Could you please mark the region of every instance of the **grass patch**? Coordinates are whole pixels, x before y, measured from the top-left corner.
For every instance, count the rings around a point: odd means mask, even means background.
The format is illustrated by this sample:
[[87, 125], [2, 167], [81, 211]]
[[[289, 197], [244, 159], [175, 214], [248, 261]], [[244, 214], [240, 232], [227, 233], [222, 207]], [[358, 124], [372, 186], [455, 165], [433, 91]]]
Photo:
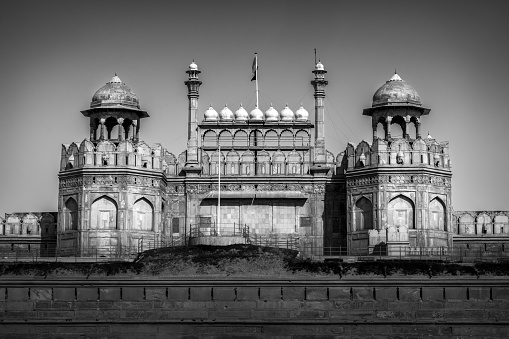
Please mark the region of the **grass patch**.
[[379, 261], [350, 263], [334, 262], [317, 262], [298, 258], [298, 251], [238, 244], [227, 246], [207, 246], [203, 245], [187, 247], [155, 249], [143, 252], [132, 262], [80, 263], [47, 262], [33, 263], [0, 263], [0, 276], [9, 277], [80, 277], [138, 276], [148, 278], [195, 277], [281, 277], [298, 278], [308, 277], [353, 278], [365, 276], [385, 277], [412, 276], [427, 278], [450, 276], [468, 276], [472, 277], [489, 276], [509, 276], [509, 263], [478, 263], [474, 265], [463, 265], [451, 263], [429, 263], [421, 261]]

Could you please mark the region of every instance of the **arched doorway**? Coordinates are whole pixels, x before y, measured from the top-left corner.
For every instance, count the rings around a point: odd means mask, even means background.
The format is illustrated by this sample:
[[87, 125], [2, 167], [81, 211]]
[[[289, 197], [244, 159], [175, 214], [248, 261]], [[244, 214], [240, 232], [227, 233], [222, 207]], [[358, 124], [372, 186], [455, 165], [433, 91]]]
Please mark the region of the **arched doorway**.
[[132, 230], [150, 231], [154, 230], [153, 229], [153, 208], [149, 201], [145, 198], [141, 198], [134, 203], [133, 210], [133, 219]]
[[390, 201], [388, 205], [388, 226], [405, 227], [408, 229], [415, 229], [414, 218], [414, 205], [412, 201], [408, 198], [402, 195], [399, 195]]
[[115, 201], [109, 197], [104, 196], [94, 201], [91, 208], [91, 229], [117, 229], [117, 213], [118, 209]]
[[75, 199], [71, 198], [70, 198], [65, 202], [64, 215], [64, 229], [65, 231], [72, 230], [77, 230], [78, 228], [78, 205]]
[[430, 229], [444, 231], [446, 230], [445, 215], [445, 207], [441, 199], [435, 198], [430, 202], [429, 207], [429, 225]]
[[361, 197], [356, 203], [354, 208], [355, 228], [356, 231], [363, 230], [373, 229], [373, 207], [371, 201], [365, 197]]

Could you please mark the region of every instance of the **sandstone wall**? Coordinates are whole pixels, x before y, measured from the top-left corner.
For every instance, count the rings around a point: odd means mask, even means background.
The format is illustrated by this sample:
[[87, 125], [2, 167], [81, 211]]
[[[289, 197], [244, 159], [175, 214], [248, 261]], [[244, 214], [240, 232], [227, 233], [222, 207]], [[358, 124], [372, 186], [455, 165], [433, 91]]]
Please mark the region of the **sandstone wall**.
[[352, 337], [367, 338], [479, 337], [502, 338], [509, 336], [509, 284], [508, 280], [482, 279], [437, 279], [431, 280], [388, 280], [302, 281], [266, 280], [262, 281], [242, 280], [195, 280], [191, 281], [161, 280], [4, 280], [0, 281], [0, 332], [3, 337], [76, 338], [84, 334], [90, 338], [189, 337], [196, 338], [222, 338], [233, 335], [246, 335], [252, 338], [275, 336], [294, 338], [319, 336], [323, 338], [348, 338]]

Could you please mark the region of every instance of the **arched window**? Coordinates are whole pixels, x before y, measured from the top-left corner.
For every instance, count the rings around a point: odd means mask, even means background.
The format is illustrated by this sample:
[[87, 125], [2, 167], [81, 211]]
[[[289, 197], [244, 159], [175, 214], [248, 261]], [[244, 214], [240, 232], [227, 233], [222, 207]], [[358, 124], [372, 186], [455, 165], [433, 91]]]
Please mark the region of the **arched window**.
[[282, 132], [280, 138], [280, 146], [283, 147], [293, 147], [293, 140], [294, 136], [292, 132], [288, 130], [286, 130]]
[[474, 219], [471, 215], [467, 214], [463, 214], [459, 219], [459, 234], [475, 234], [475, 224]]
[[148, 200], [143, 197], [135, 202], [133, 209], [133, 216], [132, 229], [136, 230], [149, 231], [153, 231], [153, 210], [152, 206]]
[[203, 136], [203, 146], [206, 147], [215, 147], [217, 144], [217, 136], [215, 132], [211, 130], [208, 130]]
[[371, 201], [364, 197], [361, 197], [356, 203], [354, 208], [355, 228], [356, 231], [373, 229], [373, 207]]
[[220, 133], [219, 138], [220, 145], [221, 147], [230, 148], [233, 146], [233, 138], [231, 132], [227, 130], [225, 130]]
[[278, 135], [275, 130], [270, 130], [268, 131], [267, 131], [264, 138], [265, 144], [265, 146], [270, 147], [277, 147], [279, 143], [278, 136]]
[[477, 233], [475, 234], [492, 234], [492, 221], [490, 216], [486, 214], [481, 214], [477, 216], [476, 225], [476, 229]]
[[295, 145], [296, 147], [301, 146], [309, 146], [310, 144], [310, 136], [306, 131], [302, 130], [301, 130], [297, 132], [295, 136]]
[[258, 130], [255, 130], [251, 132], [249, 138], [249, 146], [254, 147], [259, 147], [264, 145], [263, 142], [263, 137], [262, 133]]
[[440, 198], [435, 198], [430, 202], [429, 207], [429, 217], [430, 229], [444, 231], [446, 230], [445, 217], [445, 208], [443, 203]]
[[91, 217], [90, 221], [91, 229], [117, 229], [117, 214], [118, 210], [116, 202], [112, 198], [104, 196], [94, 201], [91, 207]]
[[64, 215], [64, 230], [77, 230], [78, 228], [78, 205], [74, 198], [70, 198], [65, 202]]
[[508, 226], [509, 220], [508, 216], [504, 215], [497, 215], [494, 219], [494, 233], [498, 234], [509, 233], [509, 228]]
[[389, 226], [404, 227], [408, 229], [415, 229], [414, 218], [414, 205], [412, 201], [408, 198], [402, 195], [400, 195], [390, 201], [388, 205], [388, 212]]
[[244, 130], [240, 130], [235, 133], [233, 143], [234, 148], [243, 147], [247, 147], [248, 145], [248, 137], [247, 132], [243, 131]]

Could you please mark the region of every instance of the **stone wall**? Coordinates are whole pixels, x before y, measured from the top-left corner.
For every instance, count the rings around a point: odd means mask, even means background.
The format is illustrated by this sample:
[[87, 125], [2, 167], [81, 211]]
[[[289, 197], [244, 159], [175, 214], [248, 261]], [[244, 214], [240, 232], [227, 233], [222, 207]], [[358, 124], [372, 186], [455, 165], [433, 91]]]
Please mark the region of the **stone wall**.
[[442, 279], [425, 280], [415, 279], [332, 281], [315, 280], [301, 281], [265, 280], [260, 281], [244, 280], [195, 280], [191, 281], [165, 280], [22, 280], [0, 280], [0, 332], [7, 337], [75, 338], [83, 334], [90, 338], [106, 337], [111, 338], [165, 337], [222, 338], [229, 335], [247, 335], [253, 338], [272, 336], [295, 338], [319, 336], [326, 337], [394, 338], [453, 337], [481, 336], [493, 338], [506, 338], [509, 334], [509, 282], [505, 279]]

